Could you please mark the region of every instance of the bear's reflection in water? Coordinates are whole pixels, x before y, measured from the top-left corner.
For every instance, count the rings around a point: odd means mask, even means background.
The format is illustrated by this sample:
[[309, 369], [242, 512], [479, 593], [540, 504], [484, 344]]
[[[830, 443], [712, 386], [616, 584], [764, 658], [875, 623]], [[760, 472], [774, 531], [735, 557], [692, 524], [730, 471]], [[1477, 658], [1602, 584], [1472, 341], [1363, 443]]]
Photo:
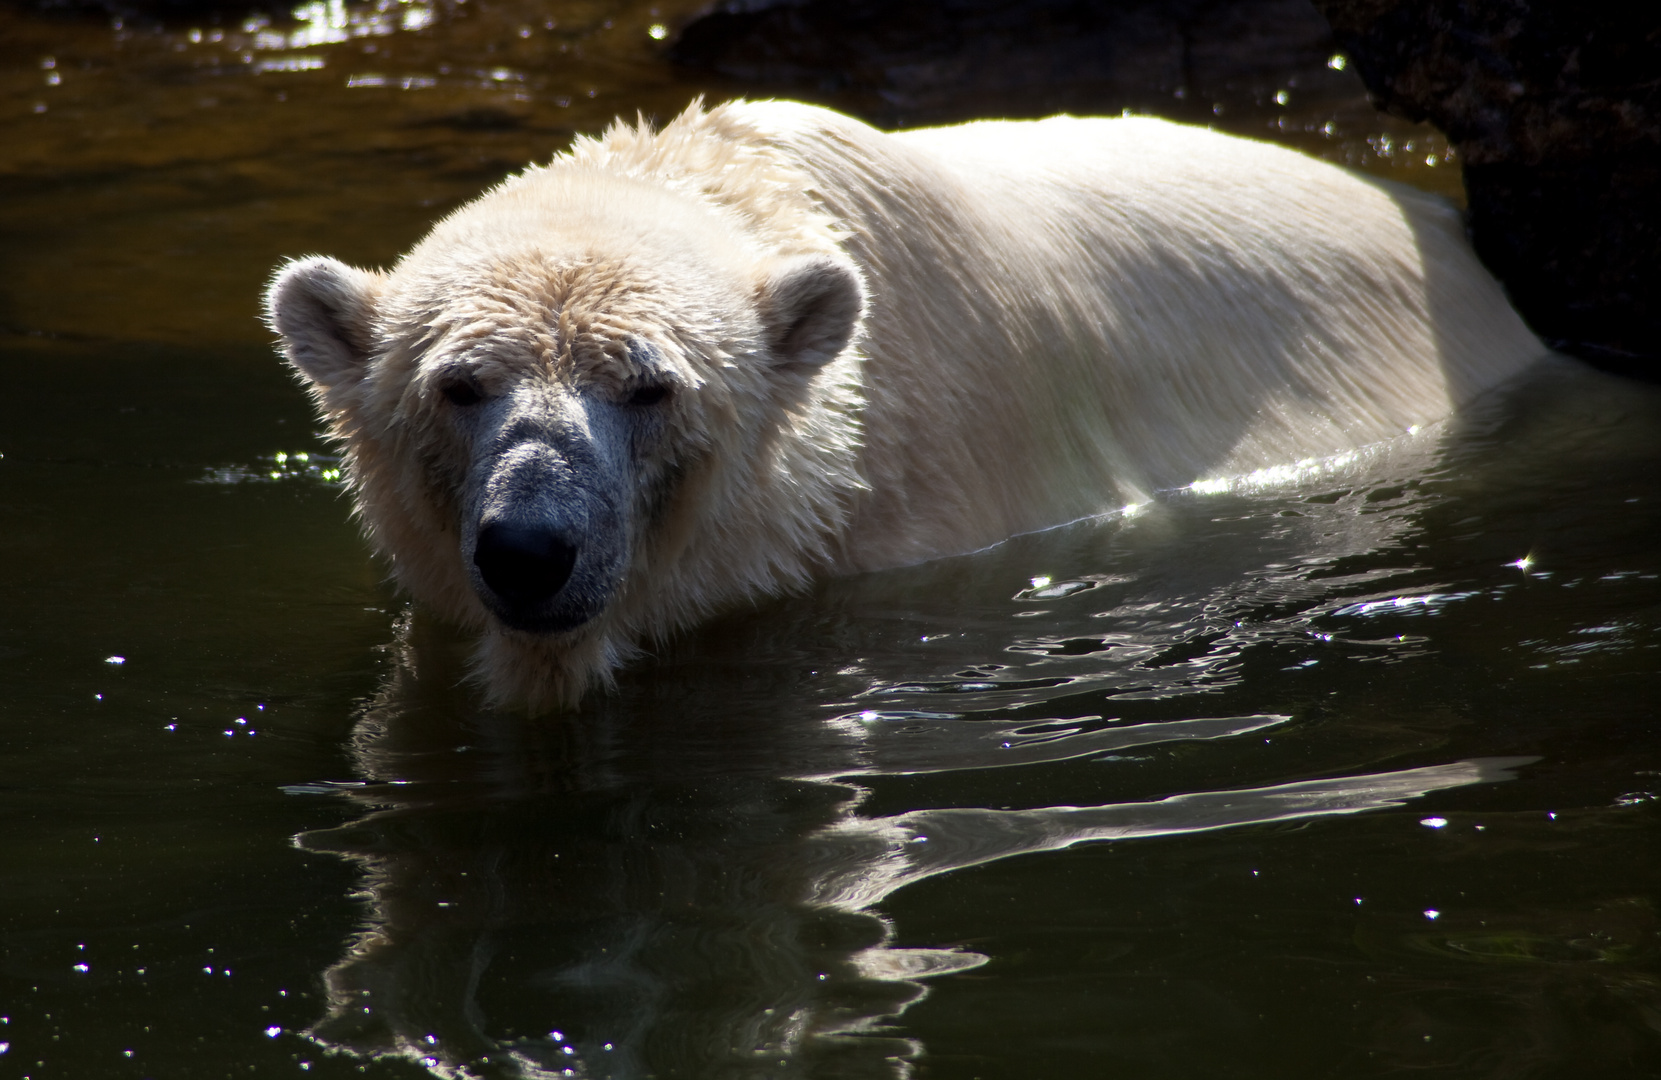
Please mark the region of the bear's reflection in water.
[[[320, 1043], [359, 1054], [407, 1056], [442, 1076], [904, 1076], [919, 1047], [884, 1027], [923, 992], [921, 978], [973, 968], [986, 958], [959, 948], [892, 948], [893, 929], [875, 906], [896, 889], [929, 876], [1017, 854], [1062, 848], [1077, 842], [1168, 834], [1371, 809], [1443, 788], [1498, 779], [1515, 760], [1496, 759], [1113, 805], [1016, 810], [926, 809], [885, 817], [862, 817], [859, 784], [781, 774], [805, 761], [856, 776], [864, 770], [856, 737], [822, 721], [780, 732], [664, 729], [626, 749], [579, 725], [457, 732], [420, 706], [419, 667], [405, 663], [358, 729], [353, 751], [369, 782], [351, 796], [377, 808], [352, 824], [301, 836], [303, 847], [350, 857], [361, 866], [370, 923], [326, 977], [330, 1014], [311, 1030]], [[1179, 738], [1218, 738], [1280, 723], [1279, 717], [1249, 716], [1145, 724], [1053, 738], [1023, 755], [1027, 762]], [[719, 745], [726, 768], [700, 767]]]
[[[718, 625], [674, 646], [580, 715], [536, 723], [477, 711], [461, 684], [466, 644], [418, 616], [403, 622], [391, 674], [358, 721], [351, 752], [362, 780], [339, 789], [366, 809], [357, 822], [300, 836], [304, 849], [347, 857], [361, 868], [367, 923], [326, 977], [330, 1008], [310, 1033], [320, 1044], [357, 1055], [406, 1057], [440, 1076], [905, 1076], [919, 1050], [896, 1019], [933, 977], [975, 968], [986, 958], [960, 947], [899, 948], [879, 904], [899, 887], [955, 869], [1074, 844], [1365, 811], [1449, 787], [1502, 779], [1518, 759], [1463, 761], [1357, 775], [1353, 746], [1301, 782], [1242, 788], [1229, 771], [1185, 777], [1193, 794], [1092, 805], [982, 809], [984, 768], [1047, 769], [1056, 763], [1182, 740], [1219, 740], [1299, 723], [1280, 715], [1221, 715], [1237, 690], [1250, 653], [1285, 647], [1413, 652], [1412, 640], [1363, 641], [1361, 615], [1384, 572], [1333, 573], [1337, 558], [1384, 550], [1416, 529], [1417, 501], [1398, 471], [1354, 464], [1333, 490], [1162, 498], [1135, 521], [1095, 522], [912, 571], [853, 579]], [[952, 794], [897, 815], [861, 811], [866, 788], [898, 774]], [[929, 654], [941, 632], [961, 638], [951, 655]], [[1038, 562], [1062, 575], [1025, 577]], [[1235, 529], [1236, 516], [1275, 524]]]

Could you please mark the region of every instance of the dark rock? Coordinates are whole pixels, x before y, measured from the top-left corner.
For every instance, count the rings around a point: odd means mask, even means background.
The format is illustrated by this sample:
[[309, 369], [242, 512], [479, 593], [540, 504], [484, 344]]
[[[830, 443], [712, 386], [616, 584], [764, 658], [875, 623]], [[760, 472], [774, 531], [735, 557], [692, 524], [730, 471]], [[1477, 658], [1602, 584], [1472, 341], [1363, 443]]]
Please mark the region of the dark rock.
[[27, 8], [43, 13], [67, 16], [115, 17], [134, 25], [159, 26], [191, 22], [204, 22], [209, 25], [233, 24], [250, 15], [261, 14], [282, 18], [295, 6], [293, 0], [10, 0], [12, 6]]
[[1463, 157], [1472, 235], [1480, 256], [1505, 284], [1530, 325], [1557, 347], [1605, 368], [1661, 379], [1661, 119], [1661, 6], [1540, 0], [1315, 0], [1379, 104], [1410, 119], [1430, 121], [1445, 132]]
[[[1332, 75], [1325, 65], [1334, 48], [1329, 29], [1306, 0], [947, 0], [895, 4], [890, 0], [789, 0], [777, 3], [729, 4], [686, 26], [671, 52], [674, 60], [760, 86], [785, 88], [890, 127], [945, 122], [983, 116], [1030, 117], [1065, 111], [1095, 113], [1132, 110], [1194, 120], [1212, 120], [1215, 103], [1226, 97], [1272, 96], [1287, 84], [1328, 85]], [[1361, 87], [1345, 75], [1341, 93], [1361, 100]]]

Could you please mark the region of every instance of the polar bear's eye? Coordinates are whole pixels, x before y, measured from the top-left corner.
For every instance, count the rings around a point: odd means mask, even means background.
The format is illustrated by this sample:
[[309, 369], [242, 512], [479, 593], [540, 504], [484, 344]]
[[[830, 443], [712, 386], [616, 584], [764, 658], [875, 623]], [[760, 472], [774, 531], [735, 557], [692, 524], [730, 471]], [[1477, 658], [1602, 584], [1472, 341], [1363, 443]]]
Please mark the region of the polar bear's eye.
[[645, 384], [635, 388], [626, 400], [626, 405], [638, 407], [648, 407], [661, 403], [670, 396], [671, 391], [668, 386], [661, 384]]
[[463, 407], [477, 404], [483, 396], [480, 390], [470, 377], [454, 377], [443, 382], [439, 388], [441, 394], [452, 404]]

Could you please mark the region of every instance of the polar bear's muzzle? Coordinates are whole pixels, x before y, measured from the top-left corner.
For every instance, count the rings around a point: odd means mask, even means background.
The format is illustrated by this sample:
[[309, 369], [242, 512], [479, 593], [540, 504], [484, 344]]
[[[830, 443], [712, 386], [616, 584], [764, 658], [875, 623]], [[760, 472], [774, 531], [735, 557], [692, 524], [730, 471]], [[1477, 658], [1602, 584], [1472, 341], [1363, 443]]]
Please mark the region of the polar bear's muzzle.
[[509, 629], [542, 634], [572, 631], [602, 614], [616, 590], [629, 554], [622, 485], [602, 432], [577, 429], [528, 431], [522, 426], [497, 441], [497, 450], [482, 463], [470, 527], [464, 528], [463, 554], [474, 588], [486, 608]]

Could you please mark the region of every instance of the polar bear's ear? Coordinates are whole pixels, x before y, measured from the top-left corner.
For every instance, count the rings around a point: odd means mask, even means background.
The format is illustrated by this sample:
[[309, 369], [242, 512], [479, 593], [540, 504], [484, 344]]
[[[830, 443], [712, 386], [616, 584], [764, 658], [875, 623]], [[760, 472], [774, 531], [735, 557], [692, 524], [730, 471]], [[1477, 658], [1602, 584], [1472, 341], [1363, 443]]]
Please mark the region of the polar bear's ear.
[[331, 258], [312, 257], [290, 261], [275, 276], [265, 298], [266, 319], [271, 328], [282, 337], [287, 360], [307, 379], [323, 389], [354, 382], [363, 375], [371, 348], [370, 326], [374, 301], [381, 283], [381, 276], [353, 268]]
[[784, 260], [765, 277], [758, 288], [758, 308], [774, 361], [780, 367], [817, 368], [836, 358], [856, 336], [864, 313], [866, 293], [859, 272], [852, 264], [827, 256], [804, 256]]

